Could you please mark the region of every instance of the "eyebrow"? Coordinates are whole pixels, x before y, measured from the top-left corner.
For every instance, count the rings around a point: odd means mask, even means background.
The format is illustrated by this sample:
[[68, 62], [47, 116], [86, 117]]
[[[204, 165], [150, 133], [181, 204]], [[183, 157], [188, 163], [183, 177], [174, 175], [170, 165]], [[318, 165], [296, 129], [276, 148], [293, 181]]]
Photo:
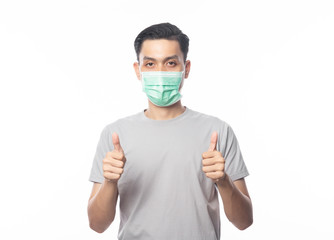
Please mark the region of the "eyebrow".
[[[163, 60], [166, 61], [173, 59], [177, 59], [178, 60], [179, 59], [177, 55], [175, 55], [167, 57]], [[144, 55], [143, 60], [147, 60], [156, 61], [156, 59], [151, 57], [145, 56]]]

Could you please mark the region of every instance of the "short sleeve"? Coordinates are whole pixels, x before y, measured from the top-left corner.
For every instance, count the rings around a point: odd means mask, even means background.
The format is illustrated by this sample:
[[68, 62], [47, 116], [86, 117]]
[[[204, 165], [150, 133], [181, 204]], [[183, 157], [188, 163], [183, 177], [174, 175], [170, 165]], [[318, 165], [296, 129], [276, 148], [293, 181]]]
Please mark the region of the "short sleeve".
[[249, 173], [244, 161], [237, 139], [233, 130], [230, 125], [224, 122], [223, 126], [222, 133], [220, 137], [220, 148], [223, 156], [225, 160], [225, 170], [232, 180], [233, 181], [243, 178], [249, 175]]
[[100, 138], [97, 145], [96, 152], [94, 157], [90, 175], [89, 177], [89, 181], [94, 182], [103, 183], [104, 179], [102, 165], [103, 167], [103, 160], [105, 157], [107, 152], [111, 151], [113, 150], [112, 137], [112, 133], [110, 130], [109, 126], [106, 126], [102, 131], [100, 135]]

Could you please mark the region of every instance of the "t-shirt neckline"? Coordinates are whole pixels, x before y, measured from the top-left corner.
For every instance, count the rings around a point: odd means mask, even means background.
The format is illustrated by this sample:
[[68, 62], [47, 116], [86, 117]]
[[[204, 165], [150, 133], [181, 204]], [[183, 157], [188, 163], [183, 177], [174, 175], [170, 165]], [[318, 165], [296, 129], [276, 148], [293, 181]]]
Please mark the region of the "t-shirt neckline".
[[190, 110], [187, 106], [183, 106], [185, 107], [185, 111], [179, 115], [173, 118], [164, 120], [158, 120], [152, 119], [147, 117], [144, 112], [147, 109], [142, 110], [141, 113], [142, 118], [145, 122], [155, 124], [166, 124], [179, 121], [183, 119], [189, 114]]

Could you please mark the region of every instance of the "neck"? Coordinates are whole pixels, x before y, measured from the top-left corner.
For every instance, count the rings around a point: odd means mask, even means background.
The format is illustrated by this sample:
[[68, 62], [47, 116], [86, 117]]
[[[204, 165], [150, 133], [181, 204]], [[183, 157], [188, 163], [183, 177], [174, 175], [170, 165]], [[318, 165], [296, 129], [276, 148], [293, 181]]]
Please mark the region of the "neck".
[[149, 104], [148, 109], [145, 109], [144, 112], [147, 117], [152, 119], [155, 120], [166, 120], [174, 118], [183, 113], [186, 109], [186, 107], [182, 106], [181, 101], [179, 101], [172, 105], [167, 107], [160, 107], [155, 105], [148, 100]]

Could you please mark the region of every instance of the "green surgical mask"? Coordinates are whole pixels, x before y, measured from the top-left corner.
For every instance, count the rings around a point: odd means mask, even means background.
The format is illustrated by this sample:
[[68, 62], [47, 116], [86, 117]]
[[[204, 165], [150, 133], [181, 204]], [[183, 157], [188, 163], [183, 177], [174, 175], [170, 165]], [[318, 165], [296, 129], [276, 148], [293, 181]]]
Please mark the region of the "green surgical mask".
[[158, 106], [164, 107], [165, 106], [169, 106], [177, 102], [182, 96], [178, 90], [182, 80], [183, 75], [183, 71], [181, 72], [154, 71], [147, 72], [141, 72], [142, 89], [146, 94], [150, 101], [154, 104]]

